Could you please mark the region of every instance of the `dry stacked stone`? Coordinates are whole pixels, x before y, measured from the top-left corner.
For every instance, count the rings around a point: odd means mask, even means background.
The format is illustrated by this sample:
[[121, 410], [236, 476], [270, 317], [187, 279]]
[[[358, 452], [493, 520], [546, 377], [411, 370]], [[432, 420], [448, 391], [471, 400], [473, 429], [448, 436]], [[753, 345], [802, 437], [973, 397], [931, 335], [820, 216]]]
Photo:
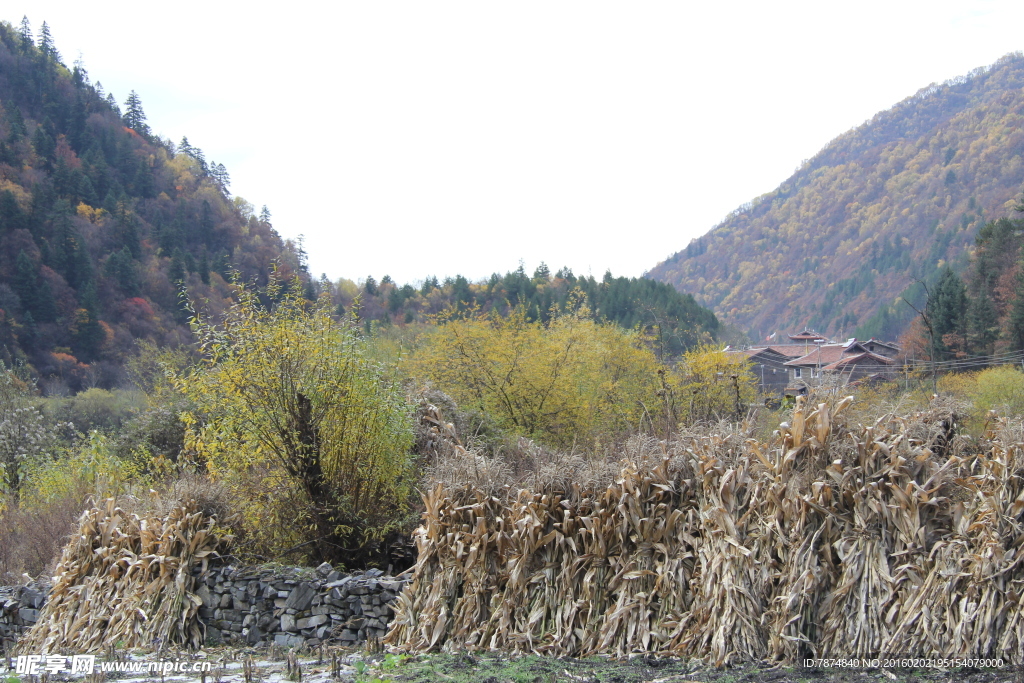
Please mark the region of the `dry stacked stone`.
[[[197, 614], [205, 630], [207, 645], [243, 642], [251, 645], [268, 644], [315, 647], [323, 643], [355, 645], [371, 638], [383, 638], [394, 613], [391, 605], [410, 579], [403, 577], [391, 577], [374, 568], [364, 572], [342, 573], [325, 564], [316, 569], [280, 567], [214, 567], [197, 576], [196, 594], [204, 601]], [[30, 584], [25, 586], [0, 587], [0, 641], [15, 641], [35, 623], [49, 592], [49, 585]]]
[[301, 646], [314, 647], [326, 642], [352, 646], [371, 638], [383, 638], [394, 612], [391, 606], [409, 579], [386, 576], [378, 569], [342, 574], [324, 563], [314, 571], [288, 568], [232, 567], [213, 568], [199, 578], [197, 594], [204, 602], [199, 612], [200, 621], [205, 625], [208, 645], [241, 640], [251, 645], [271, 643], [289, 647]]
[[36, 623], [40, 611], [50, 590], [50, 586], [33, 582], [23, 586], [0, 586], [0, 642], [6, 643], [16, 641], [21, 634], [27, 631]]

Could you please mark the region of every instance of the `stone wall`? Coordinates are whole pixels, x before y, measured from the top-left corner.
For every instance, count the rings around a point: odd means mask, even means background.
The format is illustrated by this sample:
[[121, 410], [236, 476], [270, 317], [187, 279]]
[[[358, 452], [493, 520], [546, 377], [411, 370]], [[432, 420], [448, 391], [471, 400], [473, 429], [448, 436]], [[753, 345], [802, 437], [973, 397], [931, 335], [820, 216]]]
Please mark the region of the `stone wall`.
[[241, 640], [251, 645], [266, 642], [289, 647], [303, 645], [314, 647], [324, 642], [351, 645], [373, 638], [383, 637], [394, 614], [392, 604], [407, 582], [407, 578], [386, 577], [379, 569], [346, 574], [332, 570], [328, 564], [314, 570], [288, 568], [226, 567], [212, 569], [201, 578], [197, 593], [203, 602], [198, 615], [206, 627], [208, 644]]
[[[394, 613], [391, 605], [409, 580], [405, 577], [390, 577], [377, 570], [347, 574], [335, 571], [325, 564], [316, 569], [277, 567], [214, 567], [197, 577], [197, 593], [204, 603], [199, 609], [199, 618], [204, 627], [208, 646], [226, 643], [269, 644], [315, 647], [325, 642], [341, 645], [355, 645], [371, 638], [382, 638]], [[35, 623], [49, 588], [33, 584], [28, 586], [0, 587], [0, 639], [14, 640]]]
[[36, 622], [41, 608], [45, 602], [49, 590], [49, 586], [33, 583], [25, 586], [0, 586], [0, 642], [13, 642], [24, 632], [31, 628]]

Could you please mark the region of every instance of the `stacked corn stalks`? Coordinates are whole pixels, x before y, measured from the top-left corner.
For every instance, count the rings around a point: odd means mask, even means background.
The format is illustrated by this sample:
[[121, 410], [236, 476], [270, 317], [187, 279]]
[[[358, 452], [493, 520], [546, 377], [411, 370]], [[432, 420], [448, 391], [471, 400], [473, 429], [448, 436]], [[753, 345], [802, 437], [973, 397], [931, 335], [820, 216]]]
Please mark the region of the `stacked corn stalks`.
[[113, 646], [130, 648], [172, 645], [199, 648], [204, 640], [196, 615], [202, 601], [194, 594], [193, 568], [198, 564], [203, 568], [231, 538], [218, 536], [213, 530], [213, 521], [192, 502], [173, 508], [164, 519], [126, 514], [109, 499], [104, 508], [94, 508], [83, 513], [78, 531], [63, 551], [53, 589], [35, 627], [18, 643], [22, 652], [93, 652]]
[[953, 429], [955, 415], [941, 406], [906, 417], [887, 415], [868, 427], [846, 428], [841, 421], [849, 398], [831, 404], [797, 405], [790, 424], [784, 423], [770, 443], [761, 443], [727, 430], [684, 438], [670, 448], [651, 444], [645, 455], [627, 460], [614, 481], [586, 486], [566, 485], [563, 477], [526, 488], [438, 485], [425, 498], [427, 510], [417, 536], [419, 555], [412, 584], [402, 593], [387, 642], [405, 650], [497, 649], [577, 656], [599, 653], [661, 652], [702, 658], [719, 665], [750, 659], [792, 662], [807, 656], [877, 657], [892, 654], [1018, 658], [1024, 644], [1024, 626], [1018, 607], [1024, 581], [1020, 547], [1024, 542], [1024, 438], [1006, 423], [988, 435], [984, 448], [965, 449]]

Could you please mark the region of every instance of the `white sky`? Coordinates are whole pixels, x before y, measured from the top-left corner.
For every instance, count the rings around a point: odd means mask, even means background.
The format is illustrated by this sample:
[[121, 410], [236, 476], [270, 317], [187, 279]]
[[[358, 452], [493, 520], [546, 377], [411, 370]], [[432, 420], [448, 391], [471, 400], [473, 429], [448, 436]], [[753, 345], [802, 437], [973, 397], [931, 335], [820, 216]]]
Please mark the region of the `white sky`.
[[521, 258], [530, 272], [542, 260], [554, 269], [567, 264], [578, 274], [637, 276], [712, 227], [738, 205], [773, 189], [828, 141], [925, 86], [991, 63], [1007, 52], [1024, 49], [1024, 2], [995, 0], [910, 2], [669, 2], [533, 1], [275, 3], [207, 2], [143, 3], [17, 0], [5, 3], [0, 17], [16, 25], [28, 14], [35, 35], [45, 19], [68, 65], [81, 53], [92, 78], [123, 102], [132, 88], [139, 94], [153, 130], [178, 142], [183, 135], [231, 173], [233, 191], [258, 207], [267, 204], [283, 237], [305, 236], [312, 273], [354, 279], [390, 274], [399, 283], [460, 273], [474, 280], [516, 268]]

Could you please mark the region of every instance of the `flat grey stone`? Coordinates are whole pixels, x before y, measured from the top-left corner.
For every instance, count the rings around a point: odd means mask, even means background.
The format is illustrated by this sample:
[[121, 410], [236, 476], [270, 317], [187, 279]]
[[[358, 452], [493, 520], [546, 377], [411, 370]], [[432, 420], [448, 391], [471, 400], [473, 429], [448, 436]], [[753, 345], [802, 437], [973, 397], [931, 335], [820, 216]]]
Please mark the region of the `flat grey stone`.
[[297, 630], [296, 620], [293, 615], [286, 614], [281, 616], [281, 631], [293, 631]]
[[286, 604], [286, 608], [293, 608], [300, 611], [307, 609], [310, 605], [316, 593], [315, 589], [307, 583], [302, 583], [294, 588], [289, 595]]

